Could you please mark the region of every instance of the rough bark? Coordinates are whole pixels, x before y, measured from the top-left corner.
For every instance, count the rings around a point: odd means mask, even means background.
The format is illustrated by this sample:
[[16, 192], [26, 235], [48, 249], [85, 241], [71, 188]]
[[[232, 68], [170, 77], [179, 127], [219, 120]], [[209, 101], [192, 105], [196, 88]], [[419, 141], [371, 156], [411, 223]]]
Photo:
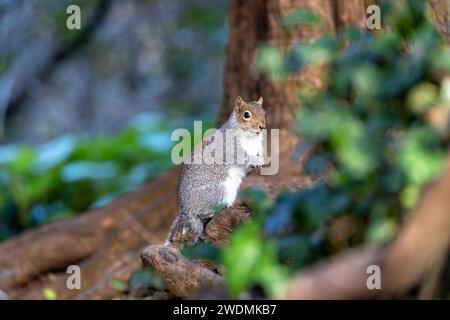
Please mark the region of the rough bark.
[[429, 2], [433, 18], [437, 29], [444, 39], [450, 44], [450, 15], [449, 17], [450, 9], [450, 1], [446, 0], [429, 0]]
[[141, 255], [144, 266], [149, 266], [165, 279], [167, 287], [178, 297], [187, 298], [191, 297], [199, 291], [222, 285], [222, 279], [219, 275], [212, 271], [183, 257], [177, 249], [167, 246], [150, 246], [143, 251]]

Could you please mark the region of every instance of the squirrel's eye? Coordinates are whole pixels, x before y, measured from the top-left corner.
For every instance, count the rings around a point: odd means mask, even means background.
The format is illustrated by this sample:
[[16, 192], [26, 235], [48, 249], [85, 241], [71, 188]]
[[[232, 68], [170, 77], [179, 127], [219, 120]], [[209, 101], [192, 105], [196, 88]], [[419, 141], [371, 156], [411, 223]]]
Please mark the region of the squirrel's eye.
[[245, 111], [243, 115], [244, 120], [249, 120], [251, 117], [251, 112], [249, 111]]

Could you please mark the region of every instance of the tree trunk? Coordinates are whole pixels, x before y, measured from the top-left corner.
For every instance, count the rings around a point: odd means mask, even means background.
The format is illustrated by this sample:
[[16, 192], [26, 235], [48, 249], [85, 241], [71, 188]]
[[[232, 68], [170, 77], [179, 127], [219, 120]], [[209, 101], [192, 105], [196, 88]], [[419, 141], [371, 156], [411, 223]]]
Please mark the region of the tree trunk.
[[[146, 245], [161, 244], [176, 213], [176, 194], [180, 168], [174, 168], [148, 184], [100, 209], [84, 213], [75, 218], [51, 224], [28, 231], [0, 245], [0, 289], [15, 299], [42, 299], [44, 288], [54, 289], [59, 299], [83, 298], [109, 299], [121, 293], [109, 285], [112, 279], [127, 280], [132, 272], [140, 268], [139, 254]], [[260, 176], [255, 174], [245, 179], [243, 188], [250, 186], [263, 186], [271, 196], [281, 188], [295, 189], [309, 187], [314, 182], [301, 175], [301, 161], [292, 157], [300, 139], [294, 132], [295, 119], [293, 110], [299, 103], [296, 93], [298, 88], [311, 86], [317, 89], [322, 88], [326, 82], [326, 66], [312, 68], [290, 75], [282, 81], [277, 81], [256, 72], [252, 67], [254, 58], [261, 44], [266, 43], [279, 47], [284, 52], [298, 42], [316, 38], [327, 32], [334, 33], [343, 26], [354, 24], [360, 26], [365, 22], [364, 0], [339, 1], [335, 0], [231, 0], [229, 13], [230, 41], [227, 50], [227, 59], [224, 83], [225, 91], [219, 122], [223, 122], [232, 110], [234, 96], [240, 95], [248, 99], [263, 96], [268, 118], [268, 128], [280, 129], [280, 172], [272, 176]], [[312, 9], [324, 20], [321, 26], [302, 25], [289, 29], [283, 26], [281, 18], [296, 9]], [[66, 286], [66, 267], [75, 263], [81, 267], [81, 290], [69, 290]], [[206, 227], [213, 241], [222, 242], [230, 230], [224, 222]], [[173, 268], [173, 272], [161, 272], [166, 279], [180, 279], [180, 273], [194, 266], [184, 261], [186, 268]], [[242, 206], [231, 210], [230, 216], [236, 215], [242, 217]], [[180, 294], [188, 292], [181, 287], [172, 291]], [[217, 281], [216, 277], [208, 273], [211, 283]], [[144, 255], [151, 256], [155, 252], [147, 249]]]

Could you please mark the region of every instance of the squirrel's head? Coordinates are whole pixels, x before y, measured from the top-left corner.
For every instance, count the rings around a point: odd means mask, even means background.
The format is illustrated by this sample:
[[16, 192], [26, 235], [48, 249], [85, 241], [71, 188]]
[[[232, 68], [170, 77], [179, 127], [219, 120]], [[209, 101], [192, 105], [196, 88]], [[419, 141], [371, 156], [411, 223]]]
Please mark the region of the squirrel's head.
[[261, 96], [258, 101], [251, 101], [247, 102], [243, 100], [240, 96], [236, 96], [235, 103], [234, 113], [239, 123], [241, 128], [246, 131], [258, 134], [264, 129], [266, 128], [266, 113], [262, 106], [263, 102], [263, 98]]

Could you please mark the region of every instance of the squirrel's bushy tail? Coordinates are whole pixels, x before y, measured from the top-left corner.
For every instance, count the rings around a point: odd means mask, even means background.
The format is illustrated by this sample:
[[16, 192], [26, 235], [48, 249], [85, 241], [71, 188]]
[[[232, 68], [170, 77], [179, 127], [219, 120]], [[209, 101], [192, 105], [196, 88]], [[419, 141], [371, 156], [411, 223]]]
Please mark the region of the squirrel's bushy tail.
[[165, 240], [165, 245], [172, 245], [181, 249], [185, 244], [192, 245], [196, 243], [203, 232], [204, 227], [202, 222], [197, 216], [180, 213], [177, 216], [170, 229], [168, 237], [166, 241]]

